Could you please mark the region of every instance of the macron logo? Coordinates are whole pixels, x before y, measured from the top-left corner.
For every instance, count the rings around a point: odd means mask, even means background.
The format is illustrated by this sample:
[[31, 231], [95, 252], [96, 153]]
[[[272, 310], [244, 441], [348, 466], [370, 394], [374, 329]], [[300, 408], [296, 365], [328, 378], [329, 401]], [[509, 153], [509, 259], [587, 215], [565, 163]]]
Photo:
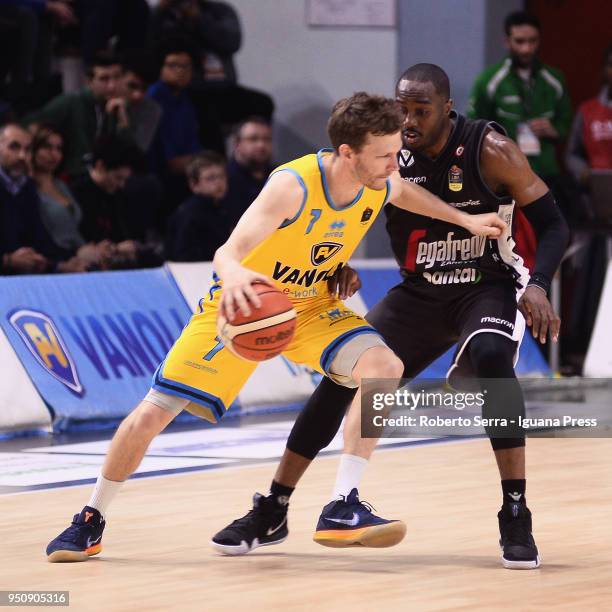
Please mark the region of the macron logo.
[[481, 319], [481, 323], [493, 323], [505, 326], [512, 330], [514, 329], [514, 324], [507, 321], [503, 319], [494, 317], [484, 317], [482, 318]]

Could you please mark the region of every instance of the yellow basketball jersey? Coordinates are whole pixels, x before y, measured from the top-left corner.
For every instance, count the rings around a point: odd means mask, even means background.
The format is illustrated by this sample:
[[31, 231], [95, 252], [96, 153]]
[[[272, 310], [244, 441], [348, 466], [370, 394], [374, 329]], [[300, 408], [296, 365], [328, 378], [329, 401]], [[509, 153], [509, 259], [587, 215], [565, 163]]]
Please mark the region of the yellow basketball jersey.
[[350, 204], [339, 207], [331, 199], [323, 166], [323, 157], [332, 153], [331, 149], [323, 149], [316, 154], [307, 155], [279, 167], [271, 174], [286, 171], [295, 175], [303, 188], [304, 196], [300, 209], [294, 218], [288, 219], [270, 236], [245, 257], [242, 264], [246, 267], [267, 275], [291, 300], [304, 304], [306, 300], [329, 296], [327, 281], [339, 267], [348, 262], [354, 251], [386, 202], [391, 184], [387, 181], [386, 190], [372, 190], [364, 186]]

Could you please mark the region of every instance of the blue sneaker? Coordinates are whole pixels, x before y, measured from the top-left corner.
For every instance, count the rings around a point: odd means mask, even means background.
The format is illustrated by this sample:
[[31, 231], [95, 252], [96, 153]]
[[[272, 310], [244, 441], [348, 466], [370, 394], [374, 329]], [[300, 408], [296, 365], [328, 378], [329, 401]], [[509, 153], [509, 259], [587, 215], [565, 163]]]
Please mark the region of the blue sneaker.
[[74, 515], [72, 524], [57, 537], [49, 543], [46, 550], [48, 562], [72, 562], [85, 561], [91, 556], [98, 554], [102, 548], [101, 541], [105, 523], [99, 511], [86, 505], [80, 514]]
[[372, 513], [373, 508], [366, 502], [360, 502], [357, 491], [354, 487], [346, 498], [332, 501], [324, 507], [313, 538], [315, 542], [328, 547], [340, 547], [359, 546], [379, 548], [397, 545], [404, 537], [406, 532], [406, 525], [398, 520], [389, 520], [378, 517]]

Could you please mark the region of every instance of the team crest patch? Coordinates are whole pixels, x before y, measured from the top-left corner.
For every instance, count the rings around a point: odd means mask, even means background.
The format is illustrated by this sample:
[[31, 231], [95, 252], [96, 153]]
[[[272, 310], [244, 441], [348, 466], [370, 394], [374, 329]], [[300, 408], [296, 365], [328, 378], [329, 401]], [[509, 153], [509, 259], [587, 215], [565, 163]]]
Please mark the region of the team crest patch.
[[398, 162], [400, 167], [410, 167], [415, 164], [415, 159], [411, 152], [406, 149], [401, 149], [398, 154]]
[[338, 252], [343, 246], [342, 244], [331, 242], [324, 242], [313, 245], [311, 252], [311, 261], [314, 266], [318, 266], [326, 262]]
[[363, 213], [360, 221], [363, 225], [364, 224], [370, 221], [371, 218], [373, 213], [373, 209], [369, 207], [363, 211]]
[[456, 165], [452, 165], [449, 170], [448, 177], [448, 185], [450, 190], [456, 192], [461, 191], [463, 186], [463, 170]]
[[20, 309], [11, 312], [8, 316], [9, 321], [39, 364], [53, 377], [78, 395], [83, 395], [84, 389], [80, 382], [75, 364], [58, 330], [50, 317], [39, 311], [24, 309]]

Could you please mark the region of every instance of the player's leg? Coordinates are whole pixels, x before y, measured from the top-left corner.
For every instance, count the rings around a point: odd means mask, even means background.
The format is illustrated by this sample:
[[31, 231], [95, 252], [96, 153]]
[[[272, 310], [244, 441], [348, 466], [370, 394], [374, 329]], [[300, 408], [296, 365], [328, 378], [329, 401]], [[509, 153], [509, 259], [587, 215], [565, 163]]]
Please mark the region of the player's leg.
[[[412, 377], [449, 348], [452, 343], [451, 334], [442, 318], [444, 308], [434, 303], [426, 303], [410, 285], [402, 283], [396, 287], [367, 314], [367, 319], [381, 334], [386, 342], [403, 361], [405, 376]], [[298, 416], [291, 431], [285, 451], [270, 486], [270, 492], [266, 499], [272, 508], [287, 510], [289, 498], [304, 472], [321, 449], [325, 448], [335, 436], [347, 410], [357, 393], [357, 388], [344, 387], [325, 376], [315, 390]], [[222, 530], [212, 540], [240, 545], [250, 529], [243, 522], [238, 529]], [[348, 470], [347, 483], [357, 475], [351, 468], [350, 461], [344, 461], [340, 472]], [[437, 324], [430, 333], [425, 333], [433, 320], [437, 320]], [[362, 438], [358, 427], [351, 429], [358, 440]], [[357, 469], [363, 472], [357, 460]], [[344, 476], [340, 474], [340, 481], [344, 481]]]
[[[532, 534], [532, 522], [531, 513], [527, 506], [525, 493], [526, 489], [525, 438], [522, 432], [506, 433], [502, 436], [497, 435], [493, 427], [489, 434], [499, 471], [502, 491], [502, 507], [498, 514], [502, 552], [502, 564], [509, 569], [534, 569], [540, 565], [538, 550]], [[521, 388], [513, 370], [513, 358], [516, 351], [516, 343], [500, 334], [483, 333], [477, 335], [470, 341], [469, 355], [474, 367], [476, 375], [480, 378], [495, 378], [504, 379], [503, 385], [491, 385], [488, 389], [487, 398], [483, 407], [483, 415], [486, 419], [498, 416], [517, 421], [519, 416], [525, 417], [524, 399]]]
[[82, 561], [101, 551], [101, 539], [108, 507], [127, 479], [136, 469], [142, 460], [151, 441], [184, 409], [213, 422], [220, 418], [257, 365], [241, 360], [222, 348], [216, 338], [216, 311], [211, 307], [208, 312], [195, 315], [174, 345], [155, 375], [152, 388], [142, 402], [124, 419], [113, 438], [101, 472], [87, 505], [74, 517], [71, 525], [47, 546], [48, 561]]
[[[379, 332], [386, 344], [403, 362], [403, 378], [412, 378], [450, 348], [453, 343], [452, 332], [447, 326], [444, 315], [445, 311], [443, 302], [429, 300], [410, 283], [401, 283], [392, 289], [366, 316], [366, 320]], [[271, 491], [283, 487], [285, 496], [293, 490], [310, 463], [320, 451], [330, 443], [338, 431], [348, 408], [352, 405], [358, 390], [337, 384], [328, 377], [324, 377], [298, 416], [289, 435], [286, 448], [271, 485]], [[361, 432], [352, 427], [353, 438], [345, 436], [345, 453], [352, 445], [351, 439], [361, 439]], [[351, 409], [359, 414], [360, 406]]]
[[[520, 385], [515, 375], [514, 366], [524, 329], [524, 321], [517, 309], [514, 289], [503, 284], [495, 284], [490, 287], [483, 287], [468, 300], [469, 304], [462, 304], [458, 318], [462, 320], [463, 328], [457, 354], [451, 374], [451, 381], [456, 374], [455, 383], [462, 376], [474, 376], [480, 379], [499, 379], [499, 384], [487, 384], [487, 393], [482, 412], [485, 419], [505, 418], [509, 423], [516, 422], [525, 415], [524, 399]], [[518, 425], [505, 428], [487, 427], [500, 475], [502, 492], [502, 507], [498, 515], [503, 566], [512, 569], [532, 569], [538, 567], [540, 562], [537, 548], [531, 532], [532, 528], [531, 514], [526, 504], [525, 492], [526, 488], [525, 439], [523, 430]]]
[[[367, 392], [356, 393], [344, 423], [344, 447], [330, 503], [323, 510], [314, 537], [315, 541], [324, 545], [338, 547], [357, 545], [378, 547], [394, 545], [403, 538], [405, 527], [398, 521], [388, 521], [360, 510], [357, 492], [370, 457], [378, 442], [378, 437], [362, 437], [362, 402], [373, 394], [394, 392], [402, 375], [413, 376], [430, 362], [447, 349], [450, 343], [450, 330], [446, 329], [440, 305], [425, 304], [422, 295], [407, 284], [401, 284], [390, 292], [368, 315], [368, 321], [381, 332], [392, 350], [392, 355], [399, 355], [393, 359], [382, 351], [388, 351], [388, 347], [377, 347], [362, 351], [354, 347], [350, 362], [353, 382], [361, 386], [363, 380], [369, 379]], [[430, 331], [432, 317], [436, 318], [437, 313], [441, 317], [434, 332]], [[355, 515], [360, 519], [357, 525], [342, 521], [354, 520]], [[380, 435], [380, 431], [372, 431], [372, 435]], [[376, 387], [372, 387], [372, 380], [377, 380]]]
[[344, 425], [344, 447], [331, 500], [323, 509], [318, 521], [313, 540], [320, 544], [333, 547], [361, 546], [374, 547], [393, 546], [402, 540], [406, 531], [406, 525], [398, 520], [388, 520], [375, 515], [369, 505], [360, 501], [358, 489], [372, 452], [379, 438], [362, 438], [362, 422], [361, 405], [363, 380], [368, 379], [368, 394], [395, 392], [404, 369], [401, 361], [387, 346], [359, 346], [357, 340], [348, 343], [338, 355], [340, 359], [335, 365], [337, 371], [351, 376], [352, 384], [360, 386], [360, 390], [354, 398]]
[[[182, 407], [177, 407], [175, 412], [165, 409], [147, 400], [143, 400], [122, 422], [113, 438], [102, 469], [89, 500], [81, 512], [73, 517], [72, 525], [49, 543], [46, 552], [50, 562], [83, 561], [101, 551], [101, 541], [106, 522], [105, 518], [107, 509], [129, 476], [135, 471], [145, 454], [150, 443], [173, 419]], [[180, 403], [188, 403], [179, 398]]]

